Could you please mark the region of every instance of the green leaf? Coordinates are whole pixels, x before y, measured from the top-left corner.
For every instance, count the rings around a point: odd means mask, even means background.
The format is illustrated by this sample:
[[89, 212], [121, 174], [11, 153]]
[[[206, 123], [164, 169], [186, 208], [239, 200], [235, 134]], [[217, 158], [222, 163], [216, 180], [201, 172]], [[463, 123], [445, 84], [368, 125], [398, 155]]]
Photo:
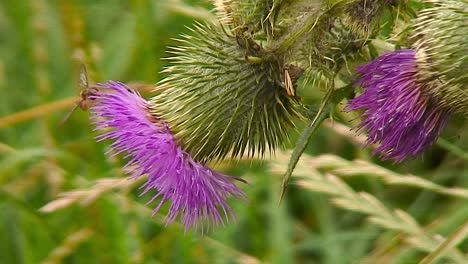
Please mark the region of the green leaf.
[[349, 94], [353, 92], [353, 85], [348, 85], [340, 89], [334, 90], [330, 87], [329, 90], [322, 100], [322, 103], [320, 108], [311, 122], [303, 131], [301, 135], [296, 144], [290, 159], [287, 170], [283, 177], [280, 199], [280, 204], [286, 192], [288, 183], [295, 168], [299, 160], [306, 148], [311, 138], [318, 128], [329, 115], [334, 108], [336, 104], [342, 101], [342, 99], [349, 96]]

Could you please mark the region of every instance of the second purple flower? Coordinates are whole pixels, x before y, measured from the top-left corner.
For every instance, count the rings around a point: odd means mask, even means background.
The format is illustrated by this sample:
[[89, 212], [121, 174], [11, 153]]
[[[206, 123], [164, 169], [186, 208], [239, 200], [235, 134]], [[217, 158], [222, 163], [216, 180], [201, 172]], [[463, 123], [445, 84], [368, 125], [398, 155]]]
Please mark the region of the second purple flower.
[[433, 98], [427, 94], [425, 84], [417, 81], [417, 70], [415, 54], [414, 50], [399, 50], [382, 56], [358, 69], [359, 78], [357, 84], [363, 88], [364, 92], [358, 97], [351, 100], [346, 108], [346, 111], [363, 110], [362, 116], [363, 120], [357, 127], [368, 131], [367, 144], [379, 144], [373, 153], [380, 155], [382, 159], [391, 159], [398, 163], [407, 158], [414, 158], [426, 150], [435, 142], [446, 125], [449, 116], [448, 112], [439, 108]]

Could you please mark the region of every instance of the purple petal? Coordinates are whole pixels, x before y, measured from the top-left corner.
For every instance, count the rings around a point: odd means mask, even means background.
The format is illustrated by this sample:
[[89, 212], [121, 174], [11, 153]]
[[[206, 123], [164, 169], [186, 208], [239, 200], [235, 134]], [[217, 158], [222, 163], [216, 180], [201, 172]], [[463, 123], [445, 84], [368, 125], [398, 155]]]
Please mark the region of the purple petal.
[[160, 198], [158, 205], [154, 209], [153, 214], [156, 214], [164, 203], [170, 202], [171, 206], [165, 220], [166, 224], [173, 223], [179, 214], [186, 231], [190, 229], [201, 229], [201, 233], [226, 222], [230, 216], [236, 218], [226, 200], [230, 195], [245, 200], [244, 193], [232, 182], [235, 178], [212, 170], [193, 160], [191, 156], [180, 147], [175, 140], [166, 122], [151, 115], [147, 102], [137, 93], [123, 84], [111, 80], [109, 83], [97, 85], [99, 91], [89, 98], [93, 101], [91, 109], [91, 119], [97, 130], [104, 130], [103, 134], [96, 137], [98, 141], [110, 139], [114, 141], [111, 146], [116, 154], [124, 153], [129, 160], [126, 166], [133, 168], [128, 173], [133, 178], [138, 178], [146, 174], [149, 178], [142, 187], [142, 195], [156, 189], [157, 193], [150, 202]]

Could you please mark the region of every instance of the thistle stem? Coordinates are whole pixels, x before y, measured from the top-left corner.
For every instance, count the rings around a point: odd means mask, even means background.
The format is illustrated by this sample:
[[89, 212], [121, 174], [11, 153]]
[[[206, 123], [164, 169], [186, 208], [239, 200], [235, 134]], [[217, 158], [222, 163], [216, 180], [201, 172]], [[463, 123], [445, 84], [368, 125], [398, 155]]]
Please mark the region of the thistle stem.
[[311, 137], [320, 126], [327, 117], [329, 117], [330, 109], [329, 107], [325, 107], [328, 109], [320, 109], [316, 116], [309, 125], [305, 128], [300, 137], [294, 149], [289, 162], [287, 170], [283, 178], [280, 197], [279, 204], [282, 201], [286, 192], [289, 181], [292, 174], [301, 156], [305, 150], [309, 142]]
[[311, 31], [317, 24], [321, 16], [321, 15], [316, 16], [311, 12], [306, 20], [294, 31], [289, 34], [279, 45], [275, 50], [279, 53], [283, 53], [287, 52], [290, 48], [292, 46], [306, 33]]
[[286, 37], [274, 50], [280, 54], [288, 52], [299, 40], [307, 35], [311, 34], [311, 32], [316, 26], [325, 21], [330, 17], [326, 15], [330, 13], [337, 13], [339, 8], [354, 0], [350, 1], [345, 1], [334, 4], [332, 6], [328, 7], [324, 10], [320, 10], [321, 8], [315, 12], [311, 11], [306, 19], [295, 28]]
[[312, 136], [324, 121], [329, 117], [331, 112], [335, 105], [341, 102], [344, 98], [348, 98], [349, 94], [353, 92], [353, 88], [352, 84], [351, 84], [337, 90], [332, 89], [334, 86], [329, 87], [329, 90], [325, 96], [322, 100], [322, 103], [317, 113], [309, 125], [305, 128], [297, 142], [290, 159], [287, 170], [284, 175], [283, 178], [279, 203], [282, 201], [286, 192], [289, 181], [296, 166], [301, 156], [305, 150]]

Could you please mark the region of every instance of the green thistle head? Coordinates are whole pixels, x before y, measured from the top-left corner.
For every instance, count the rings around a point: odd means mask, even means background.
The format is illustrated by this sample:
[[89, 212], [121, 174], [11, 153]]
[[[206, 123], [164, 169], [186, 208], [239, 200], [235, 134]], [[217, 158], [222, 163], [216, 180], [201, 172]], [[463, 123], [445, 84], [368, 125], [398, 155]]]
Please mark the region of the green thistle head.
[[255, 1], [249, 0], [216, 0], [215, 3], [216, 9], [222, 23], [231, 26], [233, 31], [238, 34], [243, 34], [244, 31], [254, 33], [259, 31], [264, 28], [265, 20], [272, 5], [272, 1], [266, 0], [259, 0]]
[[363, 37], [367, 38], [374, 33], [380, 26], [380, 19], [383, 14], [386, 7], [389, 6], [396, 5], [399, 0], [357, 0], [350, 3], [345, 7], [343, 23], [353, 32]]
[[419, 76], [418, 79], [422, 82], [430, 84], [428, 92], [436, 98], [441, 107], [468, 117], [468, 92], [467, 88], [468, 78], [468, 6], [467, 2], [449, 0], [441, 1], [436, 1], [432, 0], [427, 3], [435, 4], [434, 7], [423, 10], [419, 15], [414, 27], [413, 34], [413, 38], [416, 40], [412, 47], [417, 51], [416, 57]]
[[173, 56], [169, 58], [171, 65], [164, 71], [170, 74], [168, 78], [162, 80], [159, 86], [164, 88], [163, 92], [152, 100], [154, 114], [166, 120], [181, 145], [198, 161], [220, 160], [226, 156], [238, 157], [245, 154], [252, 156], [272, 151], [286, 139], [288, 129], [294, 125], [292, 119], [299, 116], [298, 104], [294, 96], [289, 95], [283, 81], [285, 77], [283, 73], [288, 66], [271, 54], [267, 52], [254, 42], [247, 42], [232, 35], [225, 29], [220, 26], [208, 25], [197, 25], [193, 31], [192, 36], [183, 36], [180, 40], [182, 45], [171, 50]]

